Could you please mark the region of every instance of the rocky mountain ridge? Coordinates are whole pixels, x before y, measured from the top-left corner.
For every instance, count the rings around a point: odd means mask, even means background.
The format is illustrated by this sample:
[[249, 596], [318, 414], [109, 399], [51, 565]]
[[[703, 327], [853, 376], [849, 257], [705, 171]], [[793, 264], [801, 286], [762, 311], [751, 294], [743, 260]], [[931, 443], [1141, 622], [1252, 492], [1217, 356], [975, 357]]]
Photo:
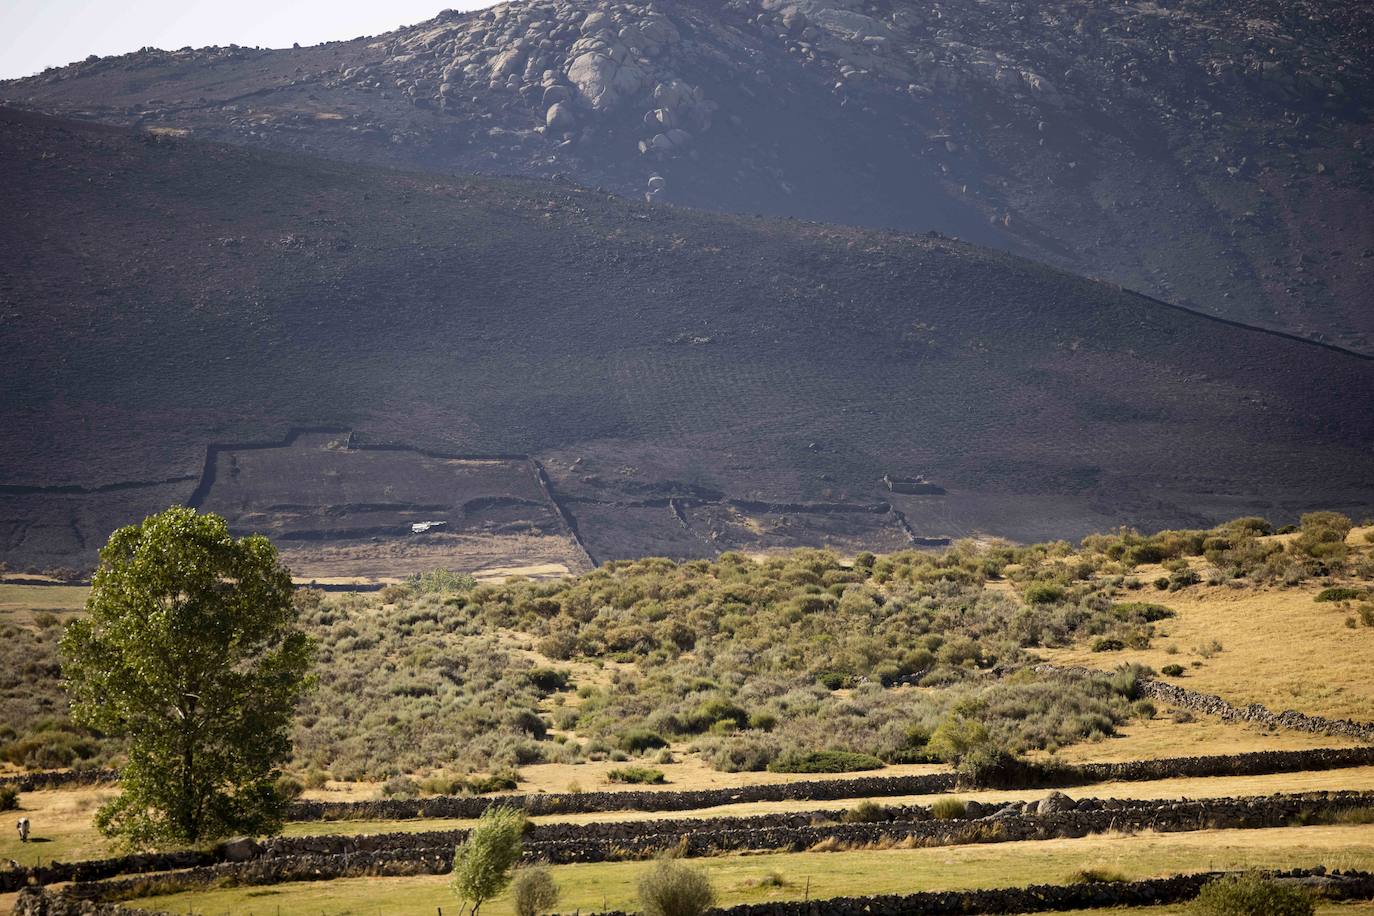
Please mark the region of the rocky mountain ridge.
[[423, 169], [569, 177], [629, 195], [701, 207], [957, 234], [1234, 319], [1374, 351], [1374, 325], [1365, 294], [1374, 272], [1374, 164], [1368, 154], [1374, 98], [1374, 12], [1366, 5], [1317, 0], [1283, 4], [1277, 0], [1092, 3], [997, 0], [969, 4], [886, 0], [527, 0], [469, 13], [450, 12], [386, 35], [301, 49], [187, 49], [89, 61], [0, 86], [0, 96], [13, 103], [171, 132]]

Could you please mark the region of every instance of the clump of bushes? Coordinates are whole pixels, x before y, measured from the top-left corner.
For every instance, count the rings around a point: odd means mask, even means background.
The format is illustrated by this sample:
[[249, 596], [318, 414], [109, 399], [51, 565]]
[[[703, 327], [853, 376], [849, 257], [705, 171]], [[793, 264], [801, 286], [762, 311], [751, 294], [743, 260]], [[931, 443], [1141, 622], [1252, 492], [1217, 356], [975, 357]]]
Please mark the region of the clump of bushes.
[[1122, 640], [1112, 637], [1097, 637], [1091, 644], [1091, 650], [1094, 652], [1103, 652], [1120, 651], [1125, 648], [1125, 644]]
[[1168, 664], [1161, 667], [1161, 673], [1166, 676], [1173, 677], [1179, 677], [1183, 675], [1185, 670], [1182, 665], [1176, 664]]
[[716, 895], [709, 879], [704, 872], [671, 859], [662, 859], [655, 862], [640, 879], [637, 887], [641, 913], [645, 916], [699, 916], [715, 904]]
[[805, 753], [797, 753], [785, 754], [768, 765], [769, 772], [786, 773], [839, 773], [874, 770], [884, 768], [884, 764], [880, 759], [872, 755], [840, 750], [825, 750]]
[[1310, 892], [1294, 884], [1277, 882], [1256, 874], [1250, 874], [1221, 878], [1204, 886], [1189, 908], [1189, 912], [1195, 916], [1312, 916], [1315, 910], [1314, 898]]
[[19, 809], [19, 793], [17, 788], [13, 786], [0, 786], [0, 811], [7, 811]]
[[959, 819], [964, 818], [967, 813], [967, 804], [963, 800], [954, 798], [941, 798], [931, 805], [931, 815], [936, 819], [942, 820]]
[[647, 729], [633, 729], [621, 735], [618, 743], [621, 749], [627, 753], [641, 754], [646, 751], [669, 747], [669, 742], [660, 735]]
[[664, 771], [654, 768], [635, 766], [630, 766], [610, 770], [607, 774], [607, 778], [612, 782], [632, 784], [664, 784], [666, 780]]
[[866, 800], [853, 807], [846, 810], [841, 817], [842, 823], [874, 823], [885, 822], [891, 819], [891, 815], [885, 807], [872, 800]]
[[511, 887], [513, 907], [517, 916], [533, 916], [550, 911], [557, 903], [560, 893], [550, 870], [543, 865], [517, 869]]
[[1090, 867], [1079, 869], [1070, 874], [1067, 880], [1068, 884], [1090, 884], [1121, 883], [1130, 880], [1125, 874], [1119, 871], [1103, 867]]
[[1335, 586], [1322, 589], [1313, 599], [1317, 602], [1336, 602], [1354, 600], [1365, 596], [1366, 592], [1361, 589], [1344, 586]]

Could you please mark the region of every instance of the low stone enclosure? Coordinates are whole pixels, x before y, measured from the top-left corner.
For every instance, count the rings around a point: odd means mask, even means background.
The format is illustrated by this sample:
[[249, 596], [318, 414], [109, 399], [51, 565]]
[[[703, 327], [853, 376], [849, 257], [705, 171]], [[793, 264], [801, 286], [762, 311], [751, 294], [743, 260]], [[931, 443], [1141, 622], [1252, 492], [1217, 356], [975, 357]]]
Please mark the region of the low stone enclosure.
[[[352, 802], [302, 801], [294, 803], [288, 816], [291, 821], [328, 821], [354, 819], [397, 820], [424, 818], [475, 818], [491, 806], [517, 806], [534, 815], [639, 811], [683, 811], [753, 802], [814, 801], [949, 793], [960, 789], [955, 773], [903, 776], [877, 776], [760, 784], [726, 788], [683, 791], [623, 791], [494, 796], [438, 796], [415, 799], [386, 799]], [[1293, 751], [1274, 751], [1091, 764], [1056, 769], [1043, 785], [1064, 787], [1110, 781], [1148, 781], [1166, 778], [1256, 775], [1323, 770], [1374, 765], [1374, 746]]]
[[[940, 891], [909, 894], [747, 904], [707, 911], [707, 916], [905, 916], [912, 913], [935, 914], [976, 914], [1027, 913], [1132, 906], [1166, 905], [1191, 900], [1208, 883], [1226, 874], [1210, 872], [1130, 881], [958, 891]], [[96, 902], [30, 887], [20, 893], [13, 910], [14, 916], [168, 916], [172, 914]], [[1329, 901], [1374, 899], [1374, 873], [1318, 868], [1266, 873], [1271, 880], [1299, 884]], [[632, 916], [614, 910], [597, 916]]]
[[[844, 824], [842, 809], [739, 817], [529, 825], [525, 839], [526, 859], [557, 864], [643, 859], [669, 851], [689, 858], [744, 850], [801, 851], [823, 844], [836, 847], [893, 846], [920, 847], [1077, 837], [1112, 831], [1180, 832], [1221, 828], [1244, 829], [1283, 826], [1298, 820], [1330, 820], [1348, 811], [1374, 808], [1374, 792], [1333, 792], [1196, 800], [1072, 799], [1058, 791], [1039, 801], [998, 804], [969, 802], [962, 817], [939, 819], [924, 805], [885, 808], [877, 821]], [[415, 833], [279, 837], [262, 841], [236, 840], [209, 851], [142, 855], [0, 872], [0, 892], [69, 881], [71, 896], [104, 901], [236, 884], [254, 885], [372, 875], [441, 874], [449, 869], [454, 847], [466, 837], [466, 829]]]

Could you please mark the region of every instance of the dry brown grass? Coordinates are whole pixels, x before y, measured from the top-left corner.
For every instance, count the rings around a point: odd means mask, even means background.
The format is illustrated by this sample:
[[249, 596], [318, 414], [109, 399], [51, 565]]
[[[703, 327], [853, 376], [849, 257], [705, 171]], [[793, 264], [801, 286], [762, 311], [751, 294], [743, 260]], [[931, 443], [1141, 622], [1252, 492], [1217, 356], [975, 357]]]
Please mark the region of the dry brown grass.
[[[1186, 674], [1175, 681], [1190, 688], [1218, 694], [1236, 704], [1261, 703], [1277, 712], [1292, 708], [1310, 714], [1374, 721], [1374, 627], [1348, 628], [1343, 624], [1350, 611], [1337, 603], [1319, 603], [1312, 600], [1322, 586], [1315, 583], [1296, 588], [1259, 589], [1200, 586], [1153, 598], [1177, 611], [1177, 618], [1162, 622], [1150, 649], [1094, 654], [1085, 645], [1042, 653], [1056, 663], [1106, 668], [1133, 661], [1159, 669], [1168, 664], [1183, 664]], [[1221, 652], [1204, 660], [1195, 649], [1214, 638], [1224, 646]]]
[[9, 584], [0, 584], [0, 623], [10, 623], [22, 626], [33, 626], [34, 614], [40, 612], [53, 613], [64, 619], [69, 615], [83, 611], [90, 589], [82, 586]]
[[1269, 732], [1254, 726], [1224, 723], [1212, 717], [1199, 716], [1192, 722], [1175, 722], [1170, 717], [1171, 709], [1161, 709], [1154, 719], [1133, 721], [1121, 727], [1117, 736], [1094, 742], [1086, 742], [1059, 749], [1058, 758], [1070, 762], [1111, 762], [1172, 757], [1355, 746], [1358, 742], [1337, 737], [1290, 731]]

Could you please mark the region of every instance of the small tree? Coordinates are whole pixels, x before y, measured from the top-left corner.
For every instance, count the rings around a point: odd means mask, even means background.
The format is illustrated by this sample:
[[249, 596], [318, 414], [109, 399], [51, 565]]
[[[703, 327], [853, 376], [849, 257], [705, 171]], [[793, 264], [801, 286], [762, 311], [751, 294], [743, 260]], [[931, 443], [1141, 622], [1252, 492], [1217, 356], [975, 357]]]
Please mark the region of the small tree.
[[699, 916], [716, 903], [716, 894], [708, 878], [703, 871], [689, 867], [671, 859], [660, 859], [641, 878], [638, 885], [638, 895], [644, 916]]
[[514, 910], [518, 916], [535, 916], [550, 909], [557, 903], [559, 896], [559, 889], [548, 868], [541, 866], [517, 870], [513, 884]]
[[266, 537], [232, 538], [223, 518], [177, 506], [114, 533], [102, 550], [85, 617], [66, 628], [61, 647], [74, 720], [91, 728], [128, 738], [128, 762], [120, 774], [121, 794], [96, 813], [99, 830], [135, 846], [192, 843], [238, 833], [268, 833], [280, 829], [283, 800], [274, 787], [278, 766], [290, 756], [289, 722], [313, 660], [313, 643], [296, 626], [292, 581]]
[[462, 902], [471, 904], [470, 916], [475, 916], [483, 903], [499, 894], [511, 883], [513, 870], [523, 852], [522, 836], [527, 822], [523, 811], [509, 807], [488, 807], [466, 839], [455, 851], [451, 886]]

